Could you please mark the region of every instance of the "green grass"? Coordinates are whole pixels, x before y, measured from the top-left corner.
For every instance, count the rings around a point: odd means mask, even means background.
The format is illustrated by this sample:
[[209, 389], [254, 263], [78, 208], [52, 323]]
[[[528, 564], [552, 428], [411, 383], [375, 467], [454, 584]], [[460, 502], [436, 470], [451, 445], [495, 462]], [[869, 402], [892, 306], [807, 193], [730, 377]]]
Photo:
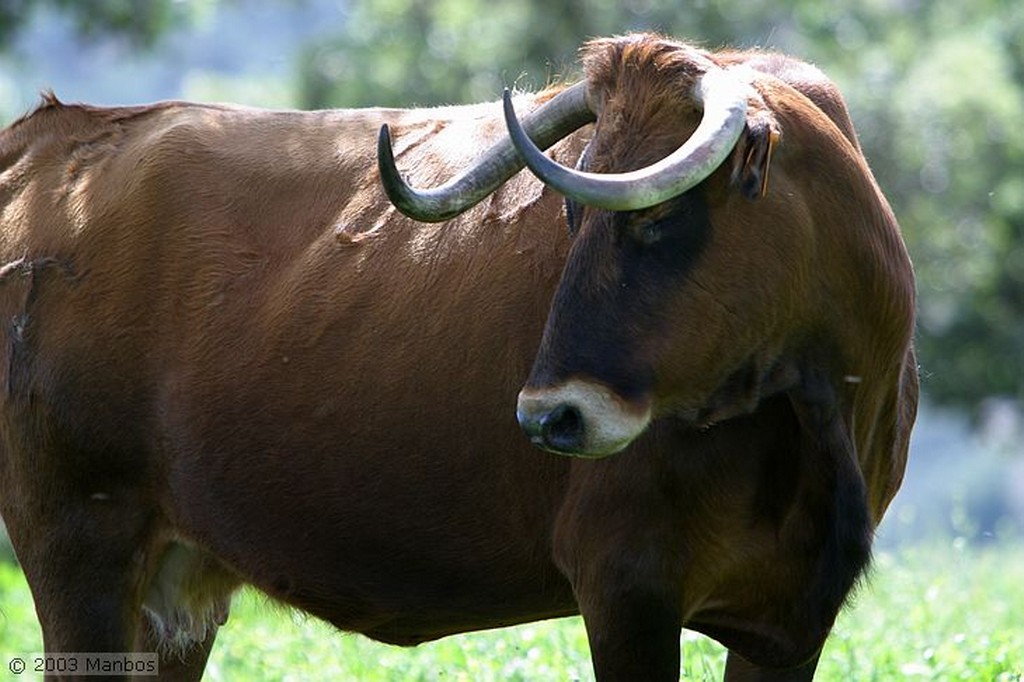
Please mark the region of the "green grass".
[[[980, 549], [955, 541], [877, 553], [874, 570], [839, 620], [822, 658], [817, 680], [949, 680], [1020, 681], [1024, 672], [1024, 542]], [[269, 680], [436, 681], [593, 680], [585, 633], [580, 619], [548, 621], [495, 631], [456, 636], [408, 650], [377, 644], [359, 636], [338, 633], [323, 623], [275, 605], [256, 593], [244, 592], [236, 599], [229, 622], [221, 631], [205, 680]], [[0, 680], [6, 679], [6, 662], [13, 655], [41, 650], [41, 641], [28, 590], [16, 566], [0, 562]], [[724, 664], [724, 649], [704, 637], [683, 633], [684, 680], [720, 680]]]

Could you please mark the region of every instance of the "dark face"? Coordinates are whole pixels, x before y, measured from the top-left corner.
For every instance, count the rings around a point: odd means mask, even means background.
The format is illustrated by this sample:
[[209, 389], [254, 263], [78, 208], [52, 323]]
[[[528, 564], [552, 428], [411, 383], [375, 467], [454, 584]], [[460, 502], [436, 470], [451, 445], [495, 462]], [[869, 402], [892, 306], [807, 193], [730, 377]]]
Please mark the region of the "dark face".
[[711, 240], [713, 231], [706, 202], [699, 188], [657, 207], [637, 212], [616, 212], [593, 210], [570, 203], [567, 211], [575, 237], [548, 319], [541, 345], [531, 374], [519, 398], [518, 411], [520, 422], [536, 444], [557, 452], [589, 456], [607, 455], [622, 449], [646, 428], [656, 407], [660, 371], [671, 356], [674, 333], [682, 321], [674, 318], [677, 293], [692, 285], [690, 279]]
[[[591, 205], [566, 204], [575, 239], [555, 295], [531, 375], [519, 395], [517, 417], [534, 444], [559, 453], [598, 457], [621, 451], [643, 432], [653, 418], [671, 414], [703, 426], [755, 409], [760, 396], [780, 389], [793, 379], [786, 357], [790, 323], [806, 305], [812, 274], [806, 264], [815, 247], [810, 208], [783, 166], [772, 172], [777, 190], [765, 199], [768, 162], [780, 132], [775, 118], [754, 92], [745, 86], [726, 89], [747, 108], [739, 129], [707, 135], [706, 120], [735, 121], [736, 101], [717, 120], [693, 104], [685, 69], [676, 73], [680, 81], [665, 89], [663, 72], [642, 76], [613, 69], [597, 80], [594, 133], [575, 171], [552, 169], [535, 150], [528, 165], [545, 181]], [[676, 195], [670, 185], [655, 193], [660, 179], [684, 178]], [[618, 206], [653, 206], [639, 210], [607, 210]], [[807, 184], [806, 169], [798, 163], [802, 183]], [[622, 199], [629, 192], [642, 199], [633, 202]], [[798, 328], [796, 334], [813, 334], [815, 330]]]

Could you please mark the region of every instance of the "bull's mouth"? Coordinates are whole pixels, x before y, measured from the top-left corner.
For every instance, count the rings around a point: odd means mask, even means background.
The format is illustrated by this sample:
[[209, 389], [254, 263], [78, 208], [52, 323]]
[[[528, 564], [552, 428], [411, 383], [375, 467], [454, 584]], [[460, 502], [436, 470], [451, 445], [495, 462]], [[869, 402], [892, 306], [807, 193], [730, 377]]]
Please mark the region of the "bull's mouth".
[[583, 457], [604, 457], [621, 451], [645, 430], [651, 419], [651, 401], [636, 402], [626, 400], [604, 385], [587, 380], [573, 379], [556, 386], [540, 388], [527, 387], [520, 392], [517, 405], [517, 417], [521, 427], [534, 445], [555, 453]]

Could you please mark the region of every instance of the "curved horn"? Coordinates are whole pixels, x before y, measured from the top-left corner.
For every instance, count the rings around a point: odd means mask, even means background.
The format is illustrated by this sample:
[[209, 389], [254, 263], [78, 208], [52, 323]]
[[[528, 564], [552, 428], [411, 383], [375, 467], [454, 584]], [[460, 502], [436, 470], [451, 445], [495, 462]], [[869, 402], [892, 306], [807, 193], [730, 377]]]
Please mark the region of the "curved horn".
[[700, 183], [722, 164], [737, 142], [746, 122], [747, 99], [750, 93], [750, 85], [723, 69], [713, 68], [702, 75], [694, 84], [694, 96], [703, 106], [704, 112], [699, 126], [684, 144], [667, 157], [645, 168], [623, 173], [601, 174], [578, 171], [561, 165], [544, 155], [525, 135], [517, 119], [507, 90], [504, 100], [505, 115], [511, 138], [526, 164], [541, 180], [563, 194], [585, 205], [615, 211], [636, 210], [651, 207], [679, 195]]
[[[480, 202], [523, 167], [524, 163], [510, 140], [506, 137], [493, 146], [471, 167], [455, 178], [437, 188], [427, 189], [416, 189], [409, 186], [400, 175], [395, 165], [389, 128], [385, 124], [381, 129], [378, 140], [378, 164], [384, 189], [391, 202], [405, 215], [424, 222], [439, 222], [455, 217]], [[524, 119], [522, 127], [542, 150], [596, 119], [587, 102], [587, 83], [583, 81], [564, 90]]]

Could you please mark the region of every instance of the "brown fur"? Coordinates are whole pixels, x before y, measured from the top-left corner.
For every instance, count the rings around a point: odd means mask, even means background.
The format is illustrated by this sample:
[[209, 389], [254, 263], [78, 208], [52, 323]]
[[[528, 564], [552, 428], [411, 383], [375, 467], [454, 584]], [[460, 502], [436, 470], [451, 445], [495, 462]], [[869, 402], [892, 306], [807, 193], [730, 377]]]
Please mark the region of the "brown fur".
[[[701, 432], [672, 417], [658, 421], [627, 453], [602, 461], [572, 461], [533, 449], [514, 423], [515, 396], [529, 372], [569, 247], [560, 198], [520, 173], [480, 206], [444, 225], [416, 225], [386, 204], [372, 155], [378, 126], [389, 123], [412, 184], [429, 185], [452, 176], [504, 131], [498, 106], [402, 111], [275, 112], [181, 103], [111, 109], [62, 105], [54, 99], [0, 134], [0, 509], [33, 592], [48, 651], [119, 651], [174, 641], [185, 656], [165, 652], [164, 671], [197, 680], [233, 588], [245, 582], [345, 629], [398, 644], [584, 611], [599, 679], [678, 677], [678, 625], [689, 624], [713, 634], [756, 663], [800, 663], [820, 647], [843, 594], [827, 596], [824, 608], [802, 592], [820, 573], [822, 525], [800, 515], [831, 505], [830, 466], [787, 454], [820, 447], [794, 425], [801, 419], [835, 425], [771, 395], [760, 408]], [[711, 179], [706, 190], [715, 218], [743, 229], [716, 230], [711, 245], [729, 256], [726, 270], [701, 275], [715, 295], [764, 296], [762, 264], [785, 257], [768, 271], [798, 282], [812, 302], [789, 302], [803, 311], [855, 283], [880, 305], [836, 305], [828, 328], [844, 359], [829, 371], [857, 373], [862, 383], [843, 386], [842, 405], [876, 520], [898, 485], [912, 413], [913, 366], [907, 353], [909, 304], [891, 297], [890, 275], [906, 276], [891, 218], [855, 148], [811, 101], [768, 74], [757, 86], [783, 131], [765, 204], [732, 195], [728, 180]], [[638, 113], [619, 105], [620, 121], [598, 120], [598, 158], [610, 171], [641, 162], [687, 132], [687, 125], [664, 131], [678, 105], [693, 113], [674, 86]], [[617, 40], [588, 48], [588, 73], [615, 97], [659, 59], [672, 63], [682, 84], [692, 75], [689, 59], [653, 39], [627, 60]], [[694, 342], [750, 345], [759, 331], [734, 320], [704, 325]], [[822, 282], [817, 261], [791, 261], [792, 236], [776, 234], [793, 220], [802, 251], [833, 258], [839, 282]], [[817, 211], [838, 215], [853, 204], [865, 207], [863, 225], [813, 223]], [[588, 128], [561, 142], [552, 153], [573, 164], [593, 131]], [[674, 368], [713, 391], [719, 368]], [[651, 135], [623, 141], [630, 115]], [[855, 179], [852, 194], [826, 184], [836, 174]], [[767, 327], [776, 346], [793, 313]], [[691, 319], [709, 318], [697, 298]], [[842, 429], [821, 436], [842, 444]]]

